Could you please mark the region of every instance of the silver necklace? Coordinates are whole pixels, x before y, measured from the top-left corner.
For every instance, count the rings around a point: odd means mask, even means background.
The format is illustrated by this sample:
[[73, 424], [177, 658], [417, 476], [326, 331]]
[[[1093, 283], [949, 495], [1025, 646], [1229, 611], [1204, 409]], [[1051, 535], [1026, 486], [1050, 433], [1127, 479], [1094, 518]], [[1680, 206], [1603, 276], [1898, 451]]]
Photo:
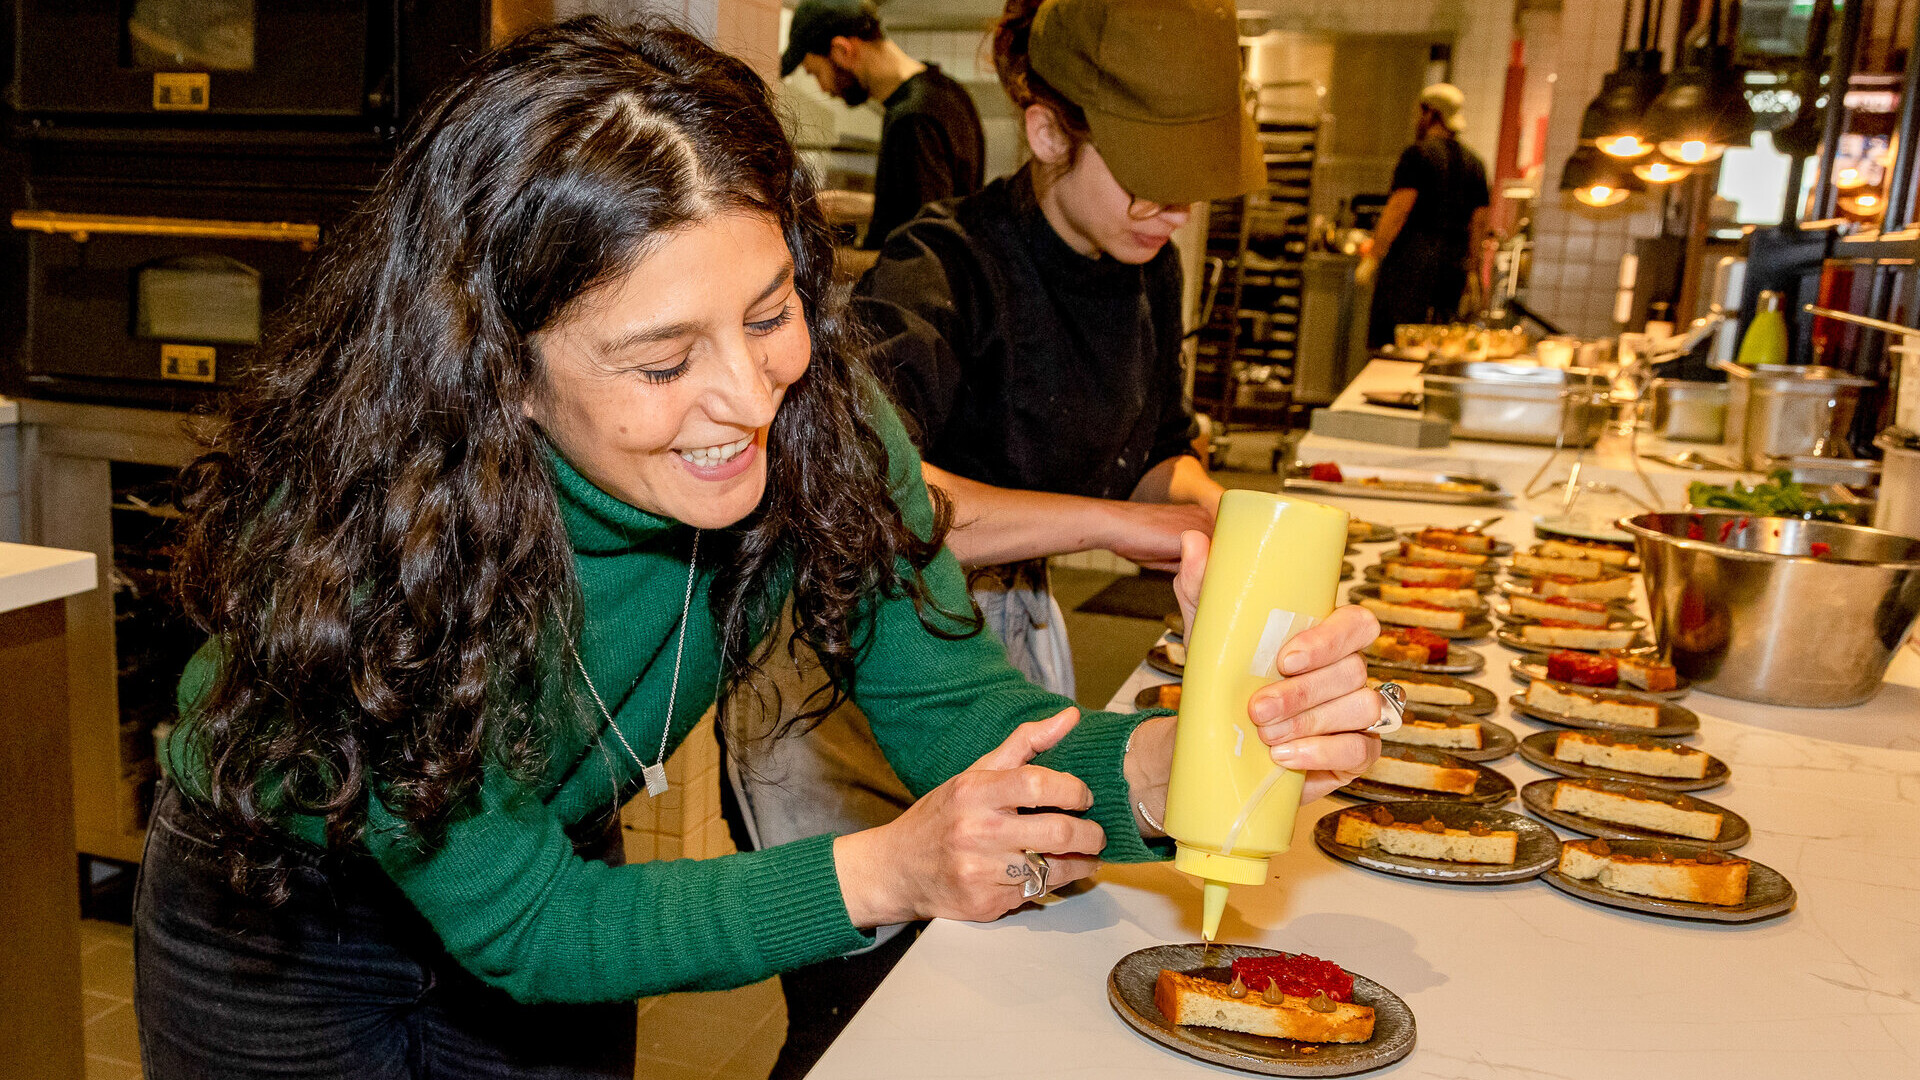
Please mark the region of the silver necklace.
[[641, 771], [646, 793], [651, 798], [665, 793], [669, 787], [665, 766], [684, 648], [685, 637], [697, 567], [699, 531], [695, 530], [693, 540], [682, 617], [677, 637], [674, 671], [671, 683], [668, 706], [656, 762], [649, 766], [639, 757], [621, 731], [590, 677], [577, 649], [570, 640], [568, 646], [578, 670], [606, 723], [628, 756]]

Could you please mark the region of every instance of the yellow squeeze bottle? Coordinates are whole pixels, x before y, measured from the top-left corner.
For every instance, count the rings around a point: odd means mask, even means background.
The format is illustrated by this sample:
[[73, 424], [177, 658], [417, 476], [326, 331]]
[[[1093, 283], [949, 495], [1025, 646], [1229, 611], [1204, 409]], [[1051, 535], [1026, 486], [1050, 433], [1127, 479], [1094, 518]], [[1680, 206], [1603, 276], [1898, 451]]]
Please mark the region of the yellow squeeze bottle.
[[1165, 829], [1176, 842], [1175, 867], [1203, 880], [1203, 938], [1214, 940], [1230, 884], [1257, 885], [1268, 880], [1268, 858], [1289, 849], [1304, 775], [1273, 763], [1247, 710], [1250, 697], [1259, 687], [1279, 680], [1276, 657], [1287, 640], [1331, 614], [1347, 537], [1348, 513], [1322, 504], [1237, 488], [1222, 498], [1193, 625], [1189, 629], [1184, 682], [1171, 767]]

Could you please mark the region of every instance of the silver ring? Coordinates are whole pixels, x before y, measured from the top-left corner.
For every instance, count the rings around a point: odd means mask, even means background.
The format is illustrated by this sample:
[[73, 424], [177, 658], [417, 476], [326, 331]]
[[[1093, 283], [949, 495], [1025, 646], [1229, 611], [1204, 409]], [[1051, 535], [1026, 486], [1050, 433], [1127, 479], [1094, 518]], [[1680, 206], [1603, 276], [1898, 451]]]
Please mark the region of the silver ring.
[[1030, 899], [1044, 895], [1049, 891], [1049, 881], [1050, 865], [1045, 855], [1031, 850], [1025, 850], [1023, 853], [1027, 867], [1027, 873], [1022, 886], [1022, 899]]
[[1382, 708], [1380, 717], [1375, 723], [1364, 729], [1366, 733], [1383, 734], [1395, 732], [1401, 728], [1408, 698], [1403, 688], [1396, 683], [1388, 681], [1380, 684], [1377, 690], [1382, 700]]

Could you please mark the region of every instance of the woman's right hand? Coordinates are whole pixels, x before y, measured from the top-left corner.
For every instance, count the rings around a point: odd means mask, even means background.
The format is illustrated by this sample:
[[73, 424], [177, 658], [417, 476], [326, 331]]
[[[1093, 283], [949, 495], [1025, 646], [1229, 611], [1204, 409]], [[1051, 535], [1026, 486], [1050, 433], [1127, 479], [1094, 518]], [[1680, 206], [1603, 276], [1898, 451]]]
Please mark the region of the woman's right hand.
[[1092, 806], [1092, 791], [1075, 776], [1031, 764], [1033, 757], [1057, 744], [1079, 720], [1078, 710], [1070, 708], [1050, 718], [1020, 725], [1001, 745], [917, 801], [892, 823], [837, 838], [834, 847], [836, 869], [850, 918], [856, 926], [866, 928], [930, 918], [988, 922], [1022, 905], [1027, 850], [1046, 854], [1049, 865], [1050, 890], [1093, 874], [1106, 839], [1099, 824], [1052, 810], [1082, 811]]

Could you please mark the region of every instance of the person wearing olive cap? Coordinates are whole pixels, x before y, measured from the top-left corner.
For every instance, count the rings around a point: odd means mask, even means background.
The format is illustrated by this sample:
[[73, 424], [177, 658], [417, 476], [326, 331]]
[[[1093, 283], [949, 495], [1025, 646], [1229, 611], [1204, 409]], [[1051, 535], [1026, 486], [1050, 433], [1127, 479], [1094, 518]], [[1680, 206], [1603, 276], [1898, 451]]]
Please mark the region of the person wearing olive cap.
[[976, 576], [976, 594], [1018, 668], [1058, 692], [1073, 694], [1072, 672], [1059, 612], [1045, 592], [1046, 556], [1102, 548], [1150, 568], [1174, 564], [1184, 530], [1208, 532], [1221, 491], [1191, 449], [1193, 416], [1183, 394], [1181, 269], [1170, 239], [1200, 201], [1244, 195], [1265, 185], [1264, 162], [1242, 86], [1235, 7], [1217, 0], [1010, 0], [992, 38], [999, 78], [1021, 113], [1033, 158], [1018, 173], [965, 200], [931, 206], [891, 238], [876, 266], [858, 286], [859, 310], [884, 331], [872, 361], [918, 429], [929, 481], [953, 495], [958, 527], [949, 542]]
[[[1193, 416], [1183, 394], [1181, 268], [1169, 239], [1198, 201], [1241, 195], [1265, 185], [1264, 162], [1242, 94], [1235, 8], [1217, 0], [1010, 0], [993, 33], [994, 60], [1003, 86], [1021, 111], [1033, 160], [971, 196], [931, 204], [889, 236], [877, 263], [856, 287], [855, 310], [878, 336], [868, 359], [917, 435], [926, 482], [945, 491], [955, 508], [947, 545], [969, 569], [974, 598], [1016, 668], [1044, 688], [1072, 698], [1075, 683], [1060, 610], [1046, 587], [1046, 556], [1105, 548], [1146, 566], [1172, 569], [1210, 531], [1221, 491], [1191, 450]], [[730, 756], [721, 807], [742, 849], [882, 825], [910, 802], [856, 706], [838, 707], [802, 739], [758, 740], [750, 701], [740, 702], [728, 744], [752, 748], [747, 766]], [[913, 934], [882, 928], [877, 948], [781, 974], [790, 1032], [773, 1077], [802, 1076], [903, 952]], [[775, 731], [829, 679], [804, 655], [779, 660], [757, 727]]]
[[[1465, 128], [1462, 93], [1450, 84], [1438, 83], [1422, 90], [1414, 144], [1403, 152], [1393, 172], [1390, 195], [1357, 274], [1360, 282], [1374, 287], [1369, 326], [1369, 344], [1375, 348], [1393, 342], [1395, 325], [1453, 322], [1475, 274], [1472, 265], [1485, 237], [1490, 192], [1484, 163], [1456, 138]], [[1469, 306], [1478, 307], [1477, 289]]]
[[861, 248], [877, 251], [889, 233], [929, 202], [972, 194], [982, 186], [986, 145], [977, 111], [965, 89], [936, 66], [915, 60], [885, 36], [875, 5], [869, 0], [801, 0], [794, 10], [780, 71], [783, 78], [802, 67], [814, 78], [821, 91], [853, 108], [877, 98], [885, 107], [872, 194], [826, 190], [820, 193], [831, 219], [869, 218]]

